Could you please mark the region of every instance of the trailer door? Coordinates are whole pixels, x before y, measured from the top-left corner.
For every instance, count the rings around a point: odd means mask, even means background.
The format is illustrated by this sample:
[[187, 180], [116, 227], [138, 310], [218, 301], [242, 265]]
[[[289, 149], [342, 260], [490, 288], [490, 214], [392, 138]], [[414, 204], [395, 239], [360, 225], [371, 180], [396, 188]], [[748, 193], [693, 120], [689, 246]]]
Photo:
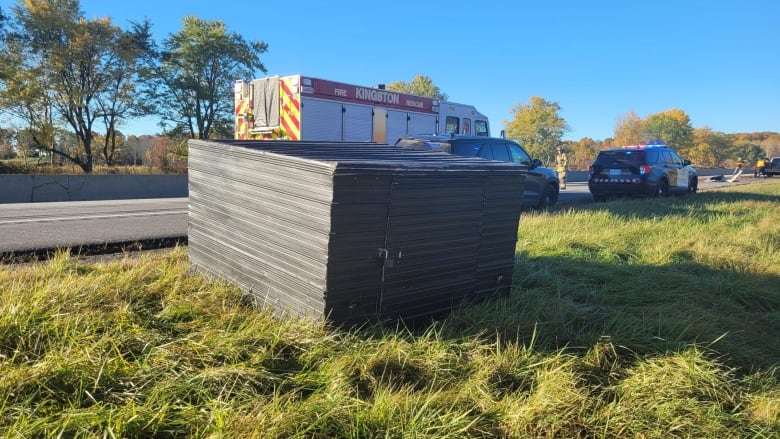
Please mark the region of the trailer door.
[[340, 141], [342, 138], [342, 104], [338, 102], [333, 102], [314, 99], [308, 99], [304, 98], [302, 101], [300, 117], [301, 117], [301, 132], [300, 139], [306, 141]]

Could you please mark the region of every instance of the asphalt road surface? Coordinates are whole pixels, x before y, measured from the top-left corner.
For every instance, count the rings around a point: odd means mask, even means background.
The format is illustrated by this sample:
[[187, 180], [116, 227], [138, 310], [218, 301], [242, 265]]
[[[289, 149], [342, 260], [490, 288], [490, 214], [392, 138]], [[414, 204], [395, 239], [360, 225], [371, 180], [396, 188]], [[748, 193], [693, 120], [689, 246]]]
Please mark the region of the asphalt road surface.
[[156, 241], [186, 238], [188, 198], [149, 199], [35, 203], [0, 204], [0, 254], [59, 248], [75, 248], [139, 242], [152, 243]]

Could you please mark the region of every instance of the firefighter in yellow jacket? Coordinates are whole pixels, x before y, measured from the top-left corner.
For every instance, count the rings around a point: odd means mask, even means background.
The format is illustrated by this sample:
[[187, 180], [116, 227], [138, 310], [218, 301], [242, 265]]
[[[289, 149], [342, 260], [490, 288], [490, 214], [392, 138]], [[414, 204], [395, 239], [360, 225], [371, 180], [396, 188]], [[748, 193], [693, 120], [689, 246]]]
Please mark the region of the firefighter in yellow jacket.
[[764, 172], [766, 165], [766, 159], [763, 157], [759, 157], [756, 162], [754, 173], [754, 177], [757, 178], [761, 176], [765, 176]]
[[563, 151], [562, 147], [558, 146], [556, 149], [557, 152], [556, 157], [556, 170], [558, 174], [560, 182], [560, 188], [561, 190], [566, 188], [566, 176], [568, 164], [568, 157], [565, 151]]

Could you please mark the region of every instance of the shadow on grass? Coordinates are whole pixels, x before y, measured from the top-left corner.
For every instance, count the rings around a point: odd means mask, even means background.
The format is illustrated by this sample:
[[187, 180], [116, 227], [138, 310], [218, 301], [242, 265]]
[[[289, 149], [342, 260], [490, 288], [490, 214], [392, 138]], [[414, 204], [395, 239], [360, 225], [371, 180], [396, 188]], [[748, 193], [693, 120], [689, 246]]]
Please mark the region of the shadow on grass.
[[639, 355], [657, 355], [681, 351], [693, 344], [705, 347], [722, 356], [723, 363], [744, 372], [760, 368], [776, 368], [780, 363], [780, 277], [727, 270], [717, 270], [691, 261], [688, 254], [675, 255], [677, 262], [664, 266], [595, 263], [579, 259], [555, 257], [530, 258], [521, 254], [516, 265], [513, 290], [510, 295], [458, 308], [435, 324], [442, 327], [442, 336], [449, 338], [477, 337], [533, 345], [535, 350], [550, 353], [565, 348], [570, 351], [585, 351], [606, 338], [624, 350]]

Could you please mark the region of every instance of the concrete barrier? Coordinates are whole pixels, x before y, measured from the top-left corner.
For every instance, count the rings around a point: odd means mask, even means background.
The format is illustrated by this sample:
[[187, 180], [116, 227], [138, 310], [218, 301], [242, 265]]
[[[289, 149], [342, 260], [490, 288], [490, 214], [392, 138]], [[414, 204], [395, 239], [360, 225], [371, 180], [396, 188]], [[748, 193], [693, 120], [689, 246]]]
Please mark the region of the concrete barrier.
[[188, 197], [188, 175], [182, 175], [31, 175], [9, 174], [0, 176], [0, 203], [50, 202], [63, 201], [86, 201], [120, 199], [161, 198]]

